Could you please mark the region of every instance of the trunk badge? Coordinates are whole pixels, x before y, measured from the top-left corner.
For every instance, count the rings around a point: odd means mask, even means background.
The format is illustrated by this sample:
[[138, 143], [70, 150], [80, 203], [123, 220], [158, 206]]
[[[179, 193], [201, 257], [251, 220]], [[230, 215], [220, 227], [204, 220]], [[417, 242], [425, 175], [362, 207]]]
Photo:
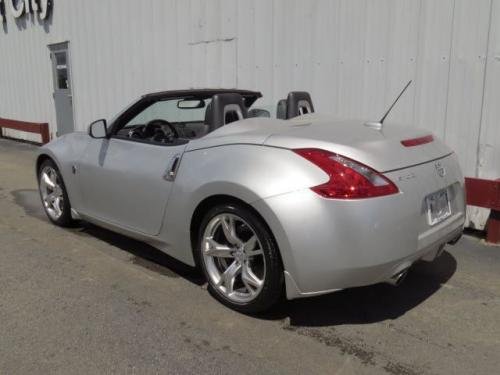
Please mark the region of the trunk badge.
[[446, 174], [446, 170], [444, 166], [442, 166], [441, 162], [437, 162], [436, 161], [435, 166], [437, 173], [440, 177], [444, 177]]

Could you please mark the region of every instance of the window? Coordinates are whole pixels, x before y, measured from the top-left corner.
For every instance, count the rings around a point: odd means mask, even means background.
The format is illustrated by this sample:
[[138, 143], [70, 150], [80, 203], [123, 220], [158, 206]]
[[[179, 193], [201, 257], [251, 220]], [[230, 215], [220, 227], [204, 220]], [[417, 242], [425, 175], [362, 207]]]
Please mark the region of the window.
[[56, 71], [57, 89], [69, 89], [68, 73], [67, 60], [66, 52], [55, 52], [54, 56], [56, 60], [56, 63], [55, 67]]
[[165, 120], [171, 123], [187, 123], [204, 122], [206, 107], [212, 99], [201, 100], [203, 106], [199, 108], [179, 108], [178, 104], [182, 99], [176, 99], [165, 100], [156, 102], [151, 105], [138, 114], [125, 125], [125, 127], [132, 127], [146, 124], [152, 120], [159, 119]]

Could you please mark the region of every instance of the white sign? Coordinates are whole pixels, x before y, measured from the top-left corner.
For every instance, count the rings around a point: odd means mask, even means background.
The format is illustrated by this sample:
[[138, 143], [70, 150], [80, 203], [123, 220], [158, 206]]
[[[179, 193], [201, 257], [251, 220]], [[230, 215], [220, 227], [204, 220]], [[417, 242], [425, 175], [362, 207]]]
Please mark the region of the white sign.
[[14, 18], [19, 18], [26, 14], [33, 12], [34, 14], [38, 13], [38, 15], [41, 20], [45, 20], [49, 14], [51, 4], [51, 0], [0, 0], [0, 22], [6, 22], [6, 8], [9, 8], [11, 13]]

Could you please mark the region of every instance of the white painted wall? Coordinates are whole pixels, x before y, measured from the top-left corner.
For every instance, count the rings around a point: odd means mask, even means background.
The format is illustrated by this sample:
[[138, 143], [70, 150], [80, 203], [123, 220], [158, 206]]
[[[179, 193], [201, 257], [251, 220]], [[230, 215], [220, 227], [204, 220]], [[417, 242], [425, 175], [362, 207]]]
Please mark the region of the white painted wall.
[[[111, 116], [140, 94], [152, 91], [193, 87], [235, 87], [261, 90], [265, 96], [260, 105], [272, 106], [290, 90], [310, 90], [318, 111], [333, 113], [341, 117], [378, 118], [407, 81], [413, 79], [414, 83], [391, 115], [390, 120], [430, 129], [456, 150], [466, 175], [493, 178], [500, 178], [500, 0], [170, 0], [54, 0], [53, 12], [48, 22], [42, 23], [32, 15], [16, 23], [7, 10], [7, 21], [0, 33], [0, 116], [29, 121], [48, 121], [54, 134], [56, 130], [48, 44], [70, 40], [75, 119], [77, 129], [83, 130], [94, 119]], [[484, 211], [471, 210], [475, 225], [481, 226], [486, 218]]]

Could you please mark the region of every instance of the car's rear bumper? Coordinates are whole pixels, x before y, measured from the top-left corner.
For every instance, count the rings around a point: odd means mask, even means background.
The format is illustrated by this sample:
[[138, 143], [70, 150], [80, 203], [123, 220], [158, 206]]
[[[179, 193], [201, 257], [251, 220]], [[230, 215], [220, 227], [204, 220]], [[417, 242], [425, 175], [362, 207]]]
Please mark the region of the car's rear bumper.
[[[264, 216], [278, 242], [284, 263], [287, 294], [289, 299], [326, 293], [345, 288], [361, 286], [387, 281], [419, 259], [432, 260], [442, 245], [453, 240], [462, 233], [465, 216], [464, 193], [459, 168], [454, 175], [454, 169], [450, 167], [447, 179], [425, 180], [407, 187], [404, 182], [398, 183], [401, 193], [394, 195], [370, 199], [352, 200], [336, 200], [326, 199], [307, 189], [273, 197], [254, 203], [254, 207]], [[427, 223], [424, 199], [428, 193], [440, 190], [444, 186], [448, 188], [452, 207], [452, 215], [442, 222], [432, 226]], [[413, 172], [426, 176], [425, 165]], [[394, 182], [396, 176], [391, 176]]]
[[442, 253], [443, 245], [448, 242], [452, 241], [461, 235], [463, 229], [461, 223], [457, 228], [442, 237], [435, 243], [404, 258], [394, 260], [390, 260], [386, 263], [361, 268], [344, 270], [343, 274], [345, 281], [351, 284], [342, 288], [334, 287], [340, 276], [341, 275], [337, 274], [336, 280], [331, 282], [327, 281], [324, 283], [325, 289], [318, 290], [307, 292], [302, 291], [298, 286], [293, 277], [288, 271], [285, 271], [286, 294], [288, 299], [294, 299], [315, 296], [329, 293], [350, 287], [362, 286], [385, 282], [390, 283], [394, 283], [397, 275], [406, 270], [414, 263], [419, 260], [432, 261]]

